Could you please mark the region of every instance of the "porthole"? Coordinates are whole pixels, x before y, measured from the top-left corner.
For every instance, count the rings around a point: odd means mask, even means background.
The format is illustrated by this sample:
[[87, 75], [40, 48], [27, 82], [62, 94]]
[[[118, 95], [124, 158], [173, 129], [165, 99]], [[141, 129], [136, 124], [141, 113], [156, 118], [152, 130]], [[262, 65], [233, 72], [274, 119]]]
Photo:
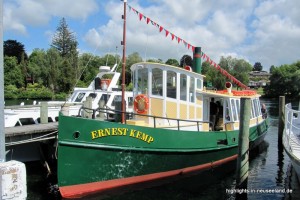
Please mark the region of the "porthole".
[[80, 137], [80, 133], [81, 132], [77, 131], [73, 133], [73, 137], [74, 139], [78, 139]]

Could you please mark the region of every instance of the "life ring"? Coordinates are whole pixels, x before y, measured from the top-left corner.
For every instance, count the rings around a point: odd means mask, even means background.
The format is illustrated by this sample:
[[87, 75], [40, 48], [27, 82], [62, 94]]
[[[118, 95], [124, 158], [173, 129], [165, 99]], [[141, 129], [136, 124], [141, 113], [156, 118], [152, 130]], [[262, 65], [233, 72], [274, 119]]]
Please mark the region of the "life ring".
[[137, 112], [139, 114], [146, 114], [149, 107], [149, 101], [146, 95], [142, 94], [140, 94], [136, 96], [134, 102], [134, 108], [135, 112]]

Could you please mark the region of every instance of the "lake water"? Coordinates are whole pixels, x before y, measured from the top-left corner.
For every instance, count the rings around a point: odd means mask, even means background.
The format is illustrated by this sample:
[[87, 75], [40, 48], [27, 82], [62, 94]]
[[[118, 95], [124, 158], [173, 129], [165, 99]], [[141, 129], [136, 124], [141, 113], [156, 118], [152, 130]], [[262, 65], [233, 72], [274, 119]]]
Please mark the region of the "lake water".
[[[300, 187], [299, 182], [292, 167], [289, 159], [283, 149], [278, 148], [278, 99], [262, 100], [266, 105], [268, 109], [269, 123], [269, 129], [264, 142], [260, 148], [260, 153], [251, 159], [248, 182], [248, 188], [249, 192], [247, 195], [248, 199], [263, 200], [268, 199], [272, 200], [283, 199], [288, 199], [293, 200], [300, 199]], [[188, 182], [185, 181], [184, 184], [175, 183], [171, 183], [161, 186], [130, 192], [115, 196], [106, 198], [108, 200], [192, 200], [237, 199], [234, 192], [235, 184], [235, 172], [224, 175], [221, 179], [213, 180], [213, 182], [206, 185], [197, 187], [197, 181], [206, 177], [196, 177]], [[39, 199], [56, 199], [47, 193], [47, 183], [43, 181], [42, 175], [44, 171], [39, 163], [27, 163], [28, 200]], [[96, 197], [92, 199], [100, 199]]]

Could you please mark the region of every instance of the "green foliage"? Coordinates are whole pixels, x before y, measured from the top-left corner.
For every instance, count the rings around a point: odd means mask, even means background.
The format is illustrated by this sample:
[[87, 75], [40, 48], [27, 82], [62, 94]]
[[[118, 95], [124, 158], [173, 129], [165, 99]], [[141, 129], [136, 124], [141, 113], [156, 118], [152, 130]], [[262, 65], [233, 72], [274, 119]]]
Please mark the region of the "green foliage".
[[296, 98], [300, 96], [300, 61], [297, 61], [299, 62], [289, 65], [281, 65], [283, 66], [273, 68], [272, 73], [270, 79], [270, 83], [264, 90], [265, 95], [268, 97], [276, 97], [282, 95], [284, 95], [291, 98]]
[[33, 84], [28, 84], [28, 86], [26, 89], [22, 87], [23, 88], [17, 88], [13, 85], [11, 85], [5, 86], [4, 93], [6, 99], [18, 99], [16, 98], [25, 99], [50, 99], [53, 97], [53, 93], [49, 89], [44, 87], [45, 86], [40, 85], [37, 83]]
[[15, 40], [5, 40], [3, 46], [4, 44], [3, 48], [4, 52], [4, 56], [12, 57], [16, 57], [19, 64], [20, 63], [21, 63], [22, 58], [26, 60], [27, 60], [28, 57], [25, 51], [24, 45], [21, 43]]
[[[243, 83], [247, 85], [249, 81], [249, 78], [248, 73], [252, 70], [252, 66], [246, 61], [242, 59], [238, 59], [230, 57], [224, 58], [222, 56], [219, 65], [221, 68], [225, 70], [233, 76]], [[205, 80], [205, 84], [210, 83], [212, 83], [213, 87], [214, 87], [219, 90], [224, 89], [226, 81], [230, 81], [216, 69], [207, 62], [202, 63], [202, 73], [206, 76]]]
[[147, 62], [159, 63], [163, 63], [164, 62], [160, 59], [148, 59]]
[[191, 56], [189, 55], [184, 55], [180, 60], [180, 67], [188, 66], [192, 66], [193, 64], [193, 60]]
[[72, 52], [73, 51], [77, 51], [78, 42], [77, 41], [75, 35], [69, 28], [64, 17], [60, 21], [59, 26], [58, 26], [55, 34], [52, 40], [52, 47], [53, 47], [59, 51], [61, 56], [64, 57], [65, 57], [69, 56]]
[[179, 66], [179, 62], [175, 59], [168, 59], [165, 64], [166, 64], [178, 67]]
[[264, 68], [263, 67], [260, 62], [256, 62], [253, 67], [253, 71], [260, 71]]
[[6, 99], [14, 99], [18, 98], [19, 91], [17, 87], [14, 85], [7, 85], [5, 86], [4, 87], [4, 95]]
[[5, 56], [4, 59], [4, 84], [5, 86], [10, 85], [14, 85], [18, 88], [23, 87], [24, 85], [24, 77], [20, 67], [18, 63], [17, 62], [17, 58], [15, 57], [11, 57]]

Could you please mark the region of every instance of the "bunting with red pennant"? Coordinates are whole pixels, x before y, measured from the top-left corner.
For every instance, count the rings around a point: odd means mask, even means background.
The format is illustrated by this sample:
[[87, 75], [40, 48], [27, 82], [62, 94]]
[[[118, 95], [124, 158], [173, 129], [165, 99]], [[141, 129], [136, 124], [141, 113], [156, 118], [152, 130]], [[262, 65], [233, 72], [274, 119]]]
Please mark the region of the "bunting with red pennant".
[[[186, 47], [194, 52], [195, 48], [196, 47], [181, 38], [177, 36], [173, 33], [161, 26], [159, 24], [135, 9], [131, 6], [127, 4], [130, 12], [131, 10], [138, 16], [140, 21], [141, 21], [144, 19], [147, 24], [149, 24], [149, 22], [158, 29], [160, 33], [164, 31], [163, 30], [165, 31], [165, 37], [171, 36], [171, 40], [173, 41], [174, 39], [179, 43], [177, 44], [183, 43], [184, 47]], [[205, 60], [212, 66], [217, 70], [223, 75], [225, 76], [234, 83], [238, 86], [244, 89], [249, 89], [249, 87], [248, 87], [242, 83], [233, 76], [223, 69], [216, 63], [207, 55], [203, 52], [201, 52], [202, 56], [202, 59]]]

